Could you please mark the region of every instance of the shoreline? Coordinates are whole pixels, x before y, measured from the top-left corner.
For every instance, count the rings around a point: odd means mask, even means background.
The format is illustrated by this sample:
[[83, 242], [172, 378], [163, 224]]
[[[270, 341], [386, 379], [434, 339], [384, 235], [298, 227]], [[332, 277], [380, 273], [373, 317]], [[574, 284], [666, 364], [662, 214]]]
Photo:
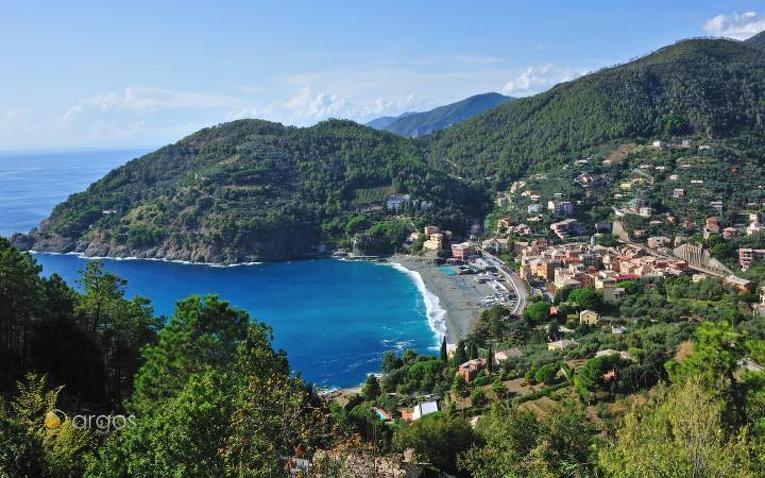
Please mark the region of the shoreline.
[[398, 262], [392, 261], [389, 258], [388, 266], [409, 276], [415, 284], [425, 304], [426, 310], [426, 316], [430, 327], [436, 336], [436, 346], [440, 346], [443, 339], [448, 336], [448, 328], [445, 319], [447, 312], [440, 304], [440, 297], [429, 290], [420, 272], [408, 268]]
[[[480, 290], [482, 286], [464, 276], [448, 276], [436, 265], [421, 257], [396, 254], [385, 258], [387, 262], [371, 262], [375, 264], [390, 267], [407, 276], [414, 284], [425, 305], [425, 313], [429, 328], [434, 334], [434, 348], [438, 348], [445, 337], [448, 344], [453, 344], [465, 338], [474, 325], [481, 310], [479, 303], [485, 291]], [[84, 260], [141, 261], [170, 263], [174, 264], [218, 268], [247, 267], [261, 265], [265, 262], [248, 262], [227, 264], [178, 260], [159, 258], [90, 256], [77, 252], [53, 252], [28, 250], [29, 255], [73, 256]], [[327, 256], [319, 259], [340, 260], [344, 259]], [[343, 390], [349, 387], [330, 387], [329, 390]], [[320, 258], [306, 259], [315, 260]]]
[[[221, 268], [249, 266], [262, 265], [266, 261], [259, 261], [235, 263], [222, 263], [190, 261], [172, 259], [143, 257], [129, 256], [125, 257], [105, 256], [88, 256], [80, 252], [57, 252], [30, 250], [24, 251], [32, 255], [48, 254], [46, 255], [68, 255], [87, 260], [103, 260], [126, 261], [143, 261], [160, 262], [196, 266], [203, 266]], [[287, 261], [274, 261], [277, 262], [289, 262]]]
[[[386, 258], [387, 262], [378, 264], [391, 267], [408, 276], [414, 283], [425, 304], [428, 323], [436, 338], [437, 347], [445, 336], [448, 343], [453, 344], [462, 339], [469, 333], [476, 321], [480, 312], [480, 300], [488, 291], [480, 291], [481, 286], [460, 276], [447, 276], [437, 266], [418, 256], [395, 254]], [[235, 263], [219, 263], [191, 261], [161, 258], [141, 257], [88, 256], [80, 252], [55, 252], [31, 250], [25, 251], [32, 255], [70, 255], [86, 260], [140, 261], [160, 262], [183, 265], [219, 268], [248, 267], [262, 265], [268, 261], [258, 261]], [[295, 260], [315, 260], [319, 259], [342, 260], [330, 256], [306, 258]], [[276, 262], [291, 262], [289, 261], [272, 261]]]
[[466, 337], [476, 323], [482, 309], [480, 305], [481, 300], [491, 291], [487, 286], [475, 282], [472, 277], [455, 275], [449, 276], [437, 266], [419, 256], [399, 255], [393, 255], [388, 258], [389, 264], [402, 272], [406, 271], [419, 287], [418, 282], [422, 281], [421, 293], [428, 308], [428, 301], [432, 300], [432, 305], [443, 311], [443, 315], [439, 316], [448, 343], [454, 344]]

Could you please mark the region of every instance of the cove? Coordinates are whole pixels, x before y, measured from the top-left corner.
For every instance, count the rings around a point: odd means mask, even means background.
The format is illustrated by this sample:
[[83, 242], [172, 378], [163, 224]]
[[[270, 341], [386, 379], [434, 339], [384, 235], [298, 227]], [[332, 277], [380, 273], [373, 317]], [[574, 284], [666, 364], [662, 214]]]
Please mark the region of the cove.
[[[215, 294], [237, 307], [247, 310], [252, 318], [265, 322], [274, 329], [274, 347], [286, 349], [291, 367], [308, 381], [327, 388], [352, 386], [361, 383], [369, 372], [378, 372], [384, 351], [410, 348], [422, 353], [437, 351], [438, 336], [429, 325], [425, 298], [409, 275], [389, 265], [328, 259], [221, 267], [140, 260], [123, 260], [103, 259], [105, 269], [127, 280], [127, 296], [141, 295], [151, 300], [155, 314], [169, 316], [178, 300], [193, 294]], [[43, 275], [59, 274], [72, 286], [78, 287], [76, 280], [88, 259], [73, 255], [35, 253], [34, 257], [43, 268]]]

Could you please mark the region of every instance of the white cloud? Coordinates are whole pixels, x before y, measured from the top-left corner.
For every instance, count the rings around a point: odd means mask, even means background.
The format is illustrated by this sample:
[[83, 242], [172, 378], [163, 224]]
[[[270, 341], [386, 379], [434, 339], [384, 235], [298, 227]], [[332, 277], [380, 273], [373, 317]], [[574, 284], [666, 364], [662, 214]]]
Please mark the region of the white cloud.
[[525, 96], [543, 91], [559, 83], [572, 80], [582, 75], [586, 71], [580, 69], [576, 69], [566, 66], [557, 66], [549, 62], [548, 64], [529, 66], [520, 74], [506, 83], [502, 90], [503, 93], [518, 96]]
[[397, 98], [369, 97], [365, 95], [356, 95], [342, 96], [338, 94], [322, 91], [316, 92], [312, 86], [307, 85], [300, 88], [296, 94], [286, 102], [272, 106], [260, 112], [270, 119], [300, 126], [307, 125], [329, 118], [344, 118], [363, 123], [375, 117], [400, 114], [405, 111], [417, 111], [430, 109], [436, 105], [431, 102], [423, 100], [412, 94]]
[[122, 93], [112, 93], [82, 99], [67, 109], [60, 121], [61, 126], [67, 126], [79, 116], [90, 111], [98, 111], [102, 112], [117, 111], [150, 112], [165, 109], [241, 109], [247, 107], [247, 102], [241, 98], [225, 96], [219, 96], [190, 92], [181, 92], [152, 87], [126, 87]]
[[740, 40], [744, 40], [764, 30], [765, 30], [765, 17], [758, 15], [756, 12], [750, 11], [742, 14], [735, 12], [730, 15], [720, 14], [708, 20], [703, 27], [704, 31], [711, 35], [716, 36], [727, 37]]
[[291, 110], [298, 119], [321, 119], [334, 116], [341, 117], [347, 117], [352, 115], [353, 113], [347, 98], [323, 92], [314, 93], [310, 86], [306, 85], [301, 88], [298, 93], [287, 101], [284, 105], [287, 109]]
[[559, 82], [575, 78], [586, 70], [551, 64], [529, 66], [513, 65], [505, 59], [465, 55], [448, 55], [431, 65], [424, 66], [376, 64], [308, 71], [261, 79], [256, 86], [233, 86], [228, 94], [172, 90], [149, 86], [131, 86], [104, 94], [75, 98], [61, 107], [51, 107], [46, 111], [0, 111], [0, 136], [5, 147], [37, 147], [41, 137], [51, 146], [158, 144], [174, 141], [200, 127], [241, 118], [258, 118], [299, 126], [308, 126], [330, 117], [347, 118], [363, 123], [380, 116], [398, 115], [406, 111], [423, 111], [483, 92], [498, 91], [518, 96], [540, 92]]
[[382, 98], [378, 98], [364, 109], [362, 116], [377, 115], [375, 116], [388, 115], [397, 115], [406, 111], [421, 111], [433, 108], [435, 106], [433, 103], [422, 100], [411, 94], [402, 99], [393, 100]]

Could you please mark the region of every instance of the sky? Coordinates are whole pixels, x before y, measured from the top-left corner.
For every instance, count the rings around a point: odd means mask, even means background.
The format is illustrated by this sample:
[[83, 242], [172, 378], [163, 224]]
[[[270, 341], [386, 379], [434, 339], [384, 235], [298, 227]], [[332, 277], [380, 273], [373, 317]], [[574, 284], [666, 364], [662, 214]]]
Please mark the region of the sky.
[[765, 1], [647, 0], [633, 1], [483, 1], [421, 0], [374, 2], [350, 1], [142, 1], [120, 2], [52, 1], [0, 1], [0, 150], [161, 146], [204, 127], [240, 118], [260, 118], [303, 127], [330, 117], [366, 122], [376, 117], [428, 109], [491, 90], [514, 96], [527, 96], [599, 68], [621, 63], [686, 37], [717, 36], [744, 39], [765, 29]]

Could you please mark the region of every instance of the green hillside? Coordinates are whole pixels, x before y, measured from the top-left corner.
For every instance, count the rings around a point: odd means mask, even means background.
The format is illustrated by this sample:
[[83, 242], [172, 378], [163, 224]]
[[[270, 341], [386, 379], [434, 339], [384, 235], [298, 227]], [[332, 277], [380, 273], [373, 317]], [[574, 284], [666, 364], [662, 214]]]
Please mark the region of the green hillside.
[[573, 160], [589, 148], [609, 141], [626, 139], [638, 141], [684, 135], [699, 135], [715, 137], [750, 136], [762, 137], [765, 108], [765, 60], [758, 50], [745, 43], [729, 40], [685, 40], [627, 64], [595, 72], [570, 82], [560, 84], [545, 93], [518, 100], [424, 139], [432, 164], [455, 169], [463, 176], [480, 178], [492, 176], [505, 183], [530, 171], [541, 171], [560, 164], [561, 160]]
[[386, 193], [402, 192], [411, 195], [405, 208], [416, 221], [439, 221], [461, 231], [472, 216], [480, 217], [486, 199], [473, 187], [427, 167], [414, 144], [398, 137], [345, 121], [330, 120], [309, 128], [293, 128], [258, 120], [241, 120], [202, 130], [177, 143], [127, 163], [57, 207], [30, 239], [16, 238], [40, 250], [81, 251], [88, 255], [145, 256], [182, 260], [225, 262], [286, 259], [317, 254], [319, 244], [330, 241], [335, 245], [356, 237], [361, 239], [369, 250], [389, 249], [412, 230], [411, 220], [398, 220], [385, 206]]
[[367, 123], [367, 126], [391, 132], [406, 137], [420, 137], [451, 126], [501, 105], [513, 101], [514, 98], [491, 92], [472, 96], [466, 99], [428, 111], [415, 113], [407, 112], [398, 117], [382, 117]]
[[[115, 170], [86, 190], [69, 198], [30, 236], [13, 239], [18, 247], [60, 251], [79, 251], [89, 255], [156, 257], [185, 260], [226, 262], [306, 257], [322, 252], [321, 245], [332, 247], [355, 244], [366, 252], [391, 252], [414, 228], [431, 221], [460, 234], [486, 214], [493, 192], [533, 173], [556, 171], [587, 155], [602, 155], [622, 143], [646, 144], [655, 139], [687, 138], [712, 142], [725, 152], [725, 164], [707, 171], [759, 171], [759, 159], [765, 155], [763, 128], [765, 108], [765, 56], [745, 41], [699, 39], [680, 42], [627, 64], [595, 72], [535, 96], [514, 101], [422, 139], [414, 141], [345, 121], [330, 120], [309, 128], [293, 128], [258, 120], [242, 120], [205, 129]], [[726, 196], [742, 182], [719, 178], [714, 194]], [[396, 211], [385, 206], [392, 193], [409, 195]], [[609, 195], [591, 197], [601, 209], [616, 205]], [[611, 170], [611, 182], [629, 172]], [[742, 202], [758, 199], [740, 196]]]
[[760, 32], [760, 33], [746, 40], [745, 43], [750, 45], [761, 49], [765, 49], [765, 32]]

